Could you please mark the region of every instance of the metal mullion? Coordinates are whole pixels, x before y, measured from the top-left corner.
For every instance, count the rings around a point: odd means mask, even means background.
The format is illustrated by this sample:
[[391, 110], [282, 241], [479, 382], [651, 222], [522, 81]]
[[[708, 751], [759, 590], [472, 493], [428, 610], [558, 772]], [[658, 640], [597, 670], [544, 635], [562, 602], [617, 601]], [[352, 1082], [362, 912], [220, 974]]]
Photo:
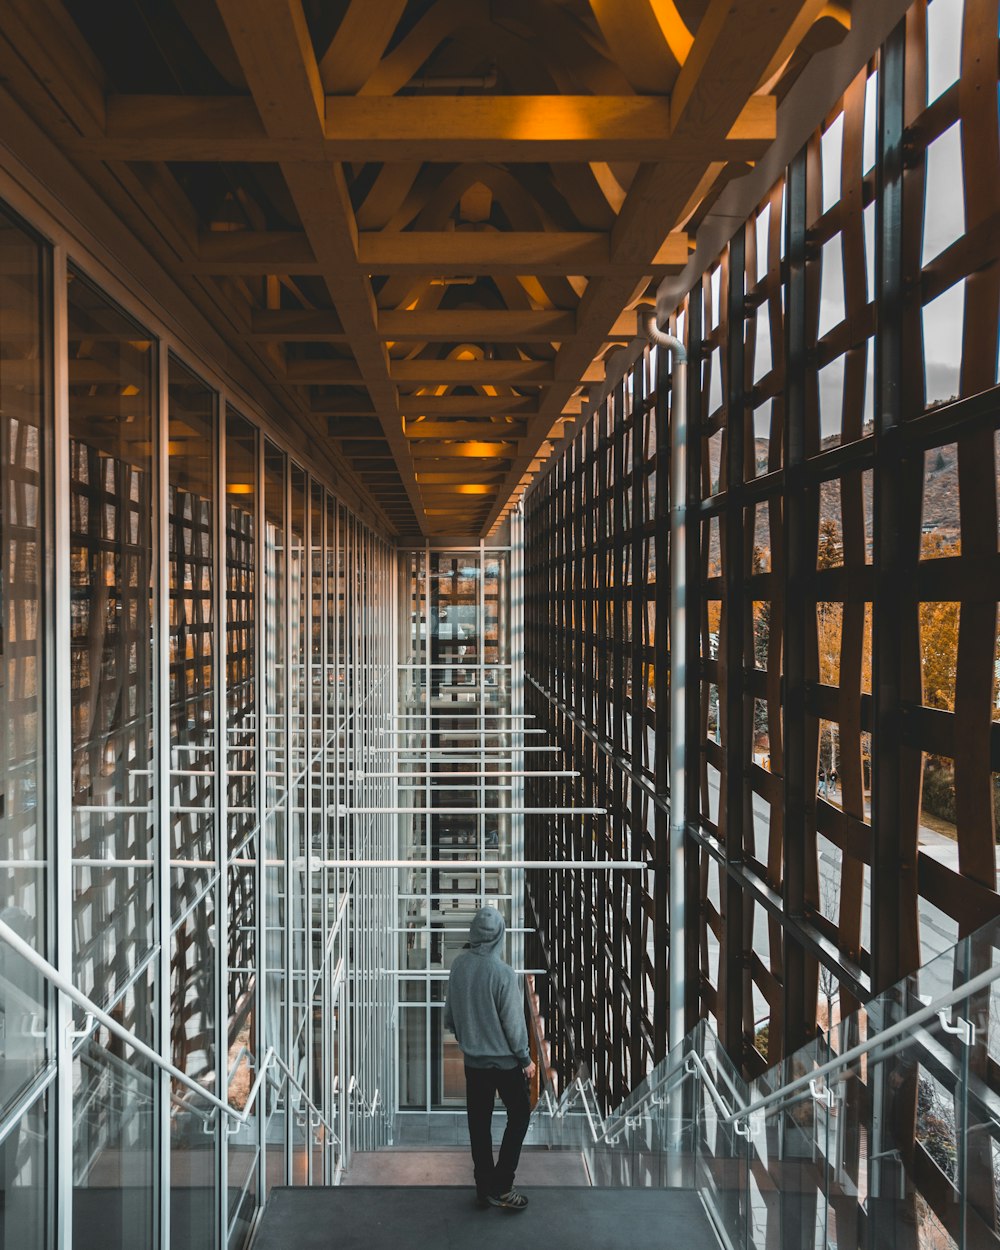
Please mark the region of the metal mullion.
[[874, 400], [876, 463], [873, 487], [873, 560], [874, 590], [872, 620], [872, 895], [879, 903], [872, 916], [872, 989], [879, 993], [919, 963], [919, 941], [912, 899], [917, 895], [916, 864], [902, 828], [904, 805], [901, 792], [907, 772], [901, 708], [908, 684], [901, 644], [907, 621], [907, 581], [914, 571], [914, 556], [905, 523], [905, 508], [915, 500], [919, 513], [921, 456], [908, 457], [902, 445], [904, 374], [902, 330], [903, 306], [907, 298], [904, 267], [904, 184], [906, 160], [905, 97], [906, 28], [904, 20], [888, 37], [880, 57], [876, 217], [876, 293], [879, 333], [876, 339]]
[[[215, 1079], [219, 1097], [228, 1100], [226, 1089], [229, 1031], [228, 1009], [229, 947], [228, 799], [226, 743], [228, 739], [226, 592], [226, 423], [228, 407], [224, 396], [219, 393], [215, 406], [214, 450], [215, 490], [214, 513], [215, 530], [213, 557], [213, 650], [214, 722], [218, 731], [215, 737], [215, 821], [216, 881], [214, 902], [216, 935], [215, 1002]], [[215, 1212], [216, 1246], [221, 1250], [227, 1250], [228, 1223], [228, 1135], [226, 1124], [220, 1115], [216, 1120], [215, 1140], [217, 1200]]]
[[[627, 533], [626, 521], [625, 384], [621, 381], [614, 389], [613, 453], [614, 457], [614, 497], [612, 547], [615, 625], [611, 681], [614, 708], [612, 742], [616, 755], [624, 758], [626, 751], [625, 691], [624, 687], [626, 648], [625, 642], [626, 594], [625, 576]], [[614, 822], [614, 857], [623, 857], [624, 842], [628, 835], [628, 813], [624, 796], [626, 784], [615, 769], [609, 769], [607, 775], [610, 798], [608, 810]], [[616, 968], [620, 972], [624, 966], [625, 928], [624, 883], [615, 881], [610, 890], [611, 918], [610, 934]], [[612, 998], [612, 1049], [617, 1056], [622, 1053], [626, 1022], [626, 1008], [623, 996], [619, 994]], [[626, 1082], [620, 1063], [616, 1062], [611, 1077], [613, 1084], [605, 1084], [605, 1097], [612, 1096], [614, 1103], [620, 1103], [627, 1093]]]
[[[159, 947], [154, 1002], [154, 1049], [166, 1058], [170, 1052], [169, 996], [171, 980], [171, 892], [170, 731], [170, 645], [169, 622], [170, 592], [169, 514], [169, 350], [166, 341], [158, 340], [155, 384], [157, 396], [154, 438], [155, 454], [153, 528], [154, 556], [154, 593], [153, 626], [155, 655], [154, 674], [154, 762], [156, 825], [154, 880], [154, 926]], [[157, 1165], [154, 1192], [157, 1245], [163, 1250], [170, 1246], [170, 1118], [171, 1078], [164, 1068], [150, 1075], [154, 1090]]]
[[[524, 528], [523, 505], [519, 503], [510, 518], [511, 545], [508, 558], [507, 583], [508, 609], [506, 615], [508, 634], [507, 645], [513, 664], [509, 711], [516, 717], [524, 713], [524, 631], [525, 609], [524, 574]], [[516, 887], [512, 879], [512, 893], [516, 902], [516, 911], [512, 911], [512, 960], [515, 966], [522, 967], [526, 965], [525, 936], [520, 931], [524, 926], [524, 900], [526, 872], [520, 871]], [[514, 861], [526, 858], [525, 843], [525, 819], [524, 815], [512, 817], [511, 855]], [[514, 780], [510, 794], [510, 803], [513, 808], [526, 806], [524, 777]], [[523, 733], [516, 730], [512, 738], [519, 767], [523, 772], [523, 752], [518, 751], [523, 744]], [[502, 594], [502, 585], [498, 578], [498, 596]], [[500, 642], [500, 627], [498, 614], [498, 647]]]
[[[726, 509], [722, 520], [725, 536], [724, 600], [726, 609], [726, 627], [720, 645], [725, 648], [726, 664], [725, 708], [726, 712], [725, 774], [720, 801], [725, 805], [727, 862], [743, 862], [743, 824], [744, 770], [743, 619], [744, 580], [742, 496], [745, 386], [745, 230], [742, 226], [730, 241], [727, 328], [728, 387], [726, 411]], [[721, 1016], [723, 1042], [737, 1066], [741, 1066], [745, 1039], [743, 1012], [744, 979], [749, 975], [750, 950], [746, 949], [743, 897], [727, 880], [724, 920], [725, 998]]]
[[[688, 686], [686, 693], [686, 754], [684, 808], [685, 826], [688, 830], [699, 808], [699, 788], [701, 769], [701, 637], [703, 568], [700, 525], [694, 512], [700, 497], [702, 440], [701, 431], [701, 387], [694, 382], [700, 378], [703, 355], [702, 339], [704, 324], [703, 284], [698, 281], [688, 296], [687, 337], [689, 384], [687, 390], [687, 447], [686, 598], [687, 623], [685, 669]], [[689, 905], [686, 912], [685, 1031], [693, 1029], [701, 1014], [700, 991], [700, 907]], [[701, 894], [699, 854], [689, 832], [686, 841], [684, 864], [686, 898], [698, 901]]]
[[[293, 974], [293, 915], [291, 855], [292, 821], [292, 710], [293, 691], [292, 668], [292, 629], [293, 611], [291, 595], [292, 511], [292, 460], [286, 455], [283, 459], [283, 567], [282, 571], [284, 616], [283, 641], [283, 659], [285, 682], [283, 713], [284, 829], [284, 920], [283, 970], [285, 1010], [278, 1053], [290, 1067], [292, 1062]], [[289, 1084], [286, 1079], [284, 1100], [285, 1185], [293, 1185], [293, 1142]]]
[[[425, 545], [425, 609], [426, 623], [425, 658], [426, 668], [424, 695], [427, 718], [424, 737], [424, 771], [426, 775], [426, 807], [431, 810], [433, 789], [431, 761], [431, 714], [433, 710], [432, 685], [433, 665], [432, 646], [432, 597], [440, 598], [438, 579], [431, 578], [431, 545], [429, 539]], [[424, 1009], [425, 1054], [424, 1073], [425, 1108], [428, 1112], [431, 1108], [430, 1029], [430, 1006], [425, 1004]], [[433, 858], [432, 829], [432, 818], [429, 814], [424, 817], [424, 837], [425, 857], [428, 862]], [[430, 915], [432, 892], [432, 875], [428, 868], [424, 874], [427, 915]], [[424, 957], [425, 968], [429, 967], [429, 944], [425, 946]], [[437, 628], [440, 633], [440, 607], [438, 602]]]
[[[654, 657], [655, 721], [654, 787], [658, 799], [667, 797], [668, 787], [669, 665], [676, 640], [668, 639], [668, 622], [670, 606], [670, 580], [664, 574], [671, 554], [669, 550], [671, 486], [671, 424], [670, 355], [659, 347], [656, 355], [655, 405], [652, 419], [655, 423], [656, 437], [655, 563], [656, 567]], [[669, 991], [670, 925], [674, 918], [668, 915], [666, 879], [669, 871], [668, 816], [661, 803], [654, 803], [655, 853], [655, 885], [654, 926], [657, 942], [653, 1010], [654, 1062], [663, 1059], [673, 1038], [668, 1039]], [[670, 804], [676, 802], [680, 796], [669, 795]]]
[[[329, 705], [330, 631], [331, 588], [330, 581], [330, 525], [331, 495], [323, 489], [321, 522], [322, 534], [320, 554], [322, 573], [320, 655], [320, 741], [326, 746], [330, 729]], [[322, 964], [321, 1017], [328, 1025], [322, 1029], [321, 1046], [321, 1067], [322, 1079], [318, 1103], [329, 1124], [336, 1123], [332, 1101], [333, 1053], [332, 1021], [333, 1015], [331, 972], [333, 963], [324, 941], [324, 955]], [[320, 768], [320, 792], [321, 796], [320, 839], [324, 859], [339, 858], [339, 854], [332, 855], [328, 837], [329, 820], [328, 803], [330, 772], [328, 750], [324, 750]], [[330, 890], [331, 868], [323, 867], [320, 878], [320, 911], [324, 935], [330, 908]], [[332, 1141], [323, 1151], [323, 1183], [330, 1186], [332, 1182]], [[340, 870], [334, 868], [332, 872], [335, 880]]]
[[[254, 872], [256, 978], [257, 982], [253, 1050], [255, 1064], [260, 1062], [267, 1042], [265, 997], [267, 988], [266, 929], [266, 786], [268, 767], [268, 742], [265, 658], [266, 632], [266, 530], [264, 490], [265, 486], [265, 436], [257, 428], [254, 445], [254, 530], [253, 625], [254, 645], [256, 802], [257, 806], [256, 833], [257, 863]], [[257, 1117], [256, 1198], [257, 1212], [263, 1207], [267, 1195], [266, 1173], [268, 1101], [266, 1091]]]
[[[478, 791], [480, 807], [485, 808], [485, 764], [486, 760], [484, 711], [486, 698], [485, 676], [485, 543], [481, 537], [479, 547], [479, 571], [477, 593], [477, 607], [478, 661], [477, 682], [480, 716], [478, 725], [484, 732], [479, 736], [480, 772]], [[485, 813], [478, 813], [476, 820], [476, 825], [479, 845], [485, 849]], [[481, 894], [484, 906], [486, 895], [486, 874], [484, 870], [479, 873]]]
[[[72, 709], [71, 619], [72, 601], [70, 562], [71, 540], [71, 486], [69, 410], [67, 257], [64, 245], [52, 248], [51, 362], [53, 439], [51, 493], [45, 508], [52, 521], [52, 534], [48, 549], [52, 552], [50, 642], [46, 662], [47, 687], [51, 692], [45, 708], [46, 756], [52, 765], [45, 787], [52, 800], [52, 841], [45, 851], [51, 867], [48, 876], [48, 938], [55, 965], [66, 976], [73, 977], [73, 924], [62, 922], [74, 915], [73, 895], [72, 718], [58, 711]], [[54, 1113], [50, 1110], [50, 1123], [55, 1124], [48, 1150], [49, 1175], [53, 1177], [51, 1222], [56, 1246], [70, 1245], [72, 1233], [73, 1169], [73, 1115], [72, 1010], [66, 997], [50, 989], [47, 999], [50, 1045], [58, 1070]]]
[[[303, 511], [303, 598], [306, 610], [302, 614], [302, 653], [304, 661], [302, 679], [305, 715], [305, 772], [303, 780], [302, 845], [304, 862], [302, 878], [303, 950], [303, 1022], [295, 1032], [302, 1040], [306, 1063], [303, 1084], [305, 1094], [314, 1101], [312, 1085], [313, 1063], [312, 997], [313, 991], [312, 960], [313, 897], [312, 848], [313, 772], [317, 766], [322, 770], [322, 751], [318, 760], [313, 759], [313, 614], [315, 610], [313, 575], [313, 484], [309, 474], [303, 473], [304, 506]], [[311, 1120], [307, 1120], [309, 1127], [306, 1133], [306, 1185], [312, 1185], [313, 1167], [311, 1133]]]
[[[816, 559], [807, 532], [810, 488], [806, 476], [807, 295], [806, 284], [807, 153], [804, 149], [792, 160], [787, 173], [786, 252], [788, 267], [785, 323], [787, 372], [783, 455], [785, 478], [783, 526], [785, 547], [782, 740], [784, 755], [784, 850], [783, 893], [785, 913], [800, 920], [805, 917], [807, 778], [811, 789], [815, 764], [806, 758], [806, 671], [807, 659], [806, 608]], [[803, 947], [785, 932], [783, 946], [785, 974], [783, 1054], [791, 1054], [805, 1042], [810, 1023], [806, 1018], [806, 957]]]
[[[631, 733], [630, 752], [634, 775], [641, 773], [645, 733], [645, 696], [643, 639], [645, 616], [645, 582], [640, 580], [643, 551], [643, 519], [645, 503], [643, 416], [644, 406], [644, 380], [643, 357], [631, 371], [632, 399], [630, 420], [632, 444], [631, 469], [631, 617], [630, 638], [631, 660]], [[629, 951], [630, 955], [632, 991], [630, 998], [631, 1084], [635, 1085], [644, 1069], [642, 1055], [642, 997], [640, 988], [644, 973], [644, 951], [636, 939], [642, 931], [643, 890], [641, 882], [628, 882], [623, 879], [622, 889], [627, 891], [630, 931]], [[629, 856], [636, 861], [643, 857], [645, 836], [642, 790], [632, 781], [629, 785], [630, 837]]]

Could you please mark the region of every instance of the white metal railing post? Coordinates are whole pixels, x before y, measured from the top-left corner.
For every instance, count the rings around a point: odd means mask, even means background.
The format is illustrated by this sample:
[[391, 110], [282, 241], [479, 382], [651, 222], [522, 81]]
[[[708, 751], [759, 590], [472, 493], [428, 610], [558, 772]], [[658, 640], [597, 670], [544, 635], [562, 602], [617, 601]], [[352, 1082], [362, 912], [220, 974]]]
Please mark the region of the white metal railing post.
[[[229, 1097], [225, 1085], [228, 1056], [229, 919], [229, 873], [225, 870], [228, 853], [228, 790], [229, 740], [227, 687], [226, 570], [227, 535], [226, 492], [226, 431], [227, 407], [224, 394], [219, 394], [215, 421], [215, 495], [213, 569], [213, 653], [214, 720], [217, 728], [215, 755], [215, 799], [216, 813], [215, 836], [216, 865], [215, 902], [216, 956], [214, 1001], [215, 1079], [220, 1096]], [[228, 1153], [226, 1127], [220, 1122], [215, 1133], [218, 1195], [228, 1194]], [[228, 1201], [216, 1203], [216, 1244], [221, 1247], [228, 1244]]]
[[685, 722], [687, 618], [686, 611], [687, 572], [685, 559], [687, 468], [687, 352], [681, 339], [658, 328], [656, 310], [640, 309], [638, 329], [662, 350], [670, 350], [673, 356], [670, 419], [671, 478], [670, 487], [669, 736], [669, 786], [670, 806], [668, 844], [669, 880], [669, 958], [668, 1045], [673, 1048], [685, 1034], [685, 903], [684, 886], [686, 755]]

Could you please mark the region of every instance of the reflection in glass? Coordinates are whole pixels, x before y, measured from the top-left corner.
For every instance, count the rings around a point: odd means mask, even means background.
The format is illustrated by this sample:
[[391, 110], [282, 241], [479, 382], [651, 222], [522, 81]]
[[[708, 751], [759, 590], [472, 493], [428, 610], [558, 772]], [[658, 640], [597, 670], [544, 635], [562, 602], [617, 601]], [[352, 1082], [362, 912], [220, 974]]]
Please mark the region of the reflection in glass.
[[46, 1250], [50, 1243], [47, 1233], [49, 1202], [48, 1144], [47, 1134], [49, 1094], [43, 1092], [0, 1142], [0, 1247], [16, 1247], [20, 1250]]
[[[287, 772], [286, 565], [286, 456], [266, 441], [264, 453], [264, 627], [263, 632], [265, 689], [264, 694], [265, 736], [264, 853], [267, 863], [263, 874], [267, 923], [265, 1019], [262, 1044], [288, 1054], [286, 1039], [289, 1010], [286, 965], [286, 875], [284, 865], [287, 853]], [[267, 1108], [272, 1114], [267, 1130], [267, 1184], [284, 1184], [284, 1116], [276, 1114], [274, 1090], [267, 1086]]]
[[[41, 607], [45, 553], [43, 488], [44, 472], [41, 431], [46, 408], [47, 360], [42, 329], [44, 254], [39, 244], [10, 217], [0, 211], [0, 549], [4, 559], [0, 574], [0, 918], [34, 947], [45, 953], [45, 868], [38, 866], [48, 853], [42, 817], [42, 694], [44, 626]], [[0, 942], [0, 1113], [32, 1081], [46, 1061], [44, 986], [32, 968]], [[13, 1183], [18, 1169], [6, 1146], [4, 1188]]]
[[[215, 517], [214, 454], [216, 398], [214, 392], [171, 355], [169, 362], [169, 405], [168, 524], [170, 599], [169, 617], [171, 798], [172, 914], [175, 918], [196, 900], [212, 875], [205, 863], [215, 858], [214, 829], [216, 758], [214, 655], [215, 599], [213, 575]], [[200, 951], [195, 962], [211, 957], [209, 951]], [[178, 867], [177, 861], [192, 861], [192, 867]]]
[[[84, 1042], [75, 1059], [73, 1142], [74, 1163], [73, 1220], [74, 1238], [87, 1245], [93, 1228], [101, 1228], [102, 1245], [111, 1250], [145, 1250], [154, 1246], [155, 1085], [146, 1064], [115, 1039], [100, 1031]], [[147, 1010], [152, 1005], [148, 987], [141, 981], [136, 988]]]
[[75, 981], [85, 993], [103, 1002], [127, 981], [152, 945], [154, 739], [153, 735], [152, 520], [154, 513], [154, 340], [72, 268], [68, 275], [72, 744]]
[[[237, 861], [228, 870], [229, 922], [228, 1045], [230, 1070], [242, 1049], [257, 1052], [252, 1026], [256, 996], [256, 926], [255, 863], [257, 852], [257, 709], [255, 604], [257, 513], [257, 437], [255, 427], [228, 408], [226, 420], [226, 647], [227, 753], [230, 769], [227, 780], [228, 854]], [[232, 1135], [229, 1140], [232, 1169], [236, 1147]]]

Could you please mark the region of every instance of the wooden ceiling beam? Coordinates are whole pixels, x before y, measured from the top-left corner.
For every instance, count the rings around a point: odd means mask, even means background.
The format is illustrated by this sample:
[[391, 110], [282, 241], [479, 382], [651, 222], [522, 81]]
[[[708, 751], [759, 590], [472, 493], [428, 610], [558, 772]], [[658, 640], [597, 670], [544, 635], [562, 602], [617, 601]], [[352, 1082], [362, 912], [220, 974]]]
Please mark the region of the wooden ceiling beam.
[[495, 310], [464, 308], [456, 310], [381, 311], [378, 320], [378, 330], [383, 339], [390, 341], [517, 342], [547, 342], [562, 340], [576, 332], [576, 313], [559, 310]]
[[[555, 381], [551, 360], [396, 360], [392, 362], [391, 380], [405, 386], [549, 386]], [[365, 384], [365, 377], [353, 360], [287, 360], [281, 380], [292, 386], [360, 386]], [[604, 370], [599, 360], [588, 366], [583, 381], [598, 382], [604, 380]], [[510, 415], [499, 411], [504, 405], [504, 399], [493, 399], [491, 415]], [[427, 412], [421, 411], [418, 416], [428, 416]]]
[[491, 459], [506, 459], [516, 455], [518, 448], [517, 441], [469, 441], [444, 443], [437, 447], [430, 445], [421, 445], [414, 449], [413, 454], [414, 465], [418, 465], [429, 460], [478, 458]]
[[[626, 262], [612, 258], [613, 235], [592, 232], [528, 231], [375, 231], [358, 234], [355, 264], [368, 274], [425, 273], [432, 277], [489, 275], [503, 273], [549, 276], [600, 276], [620, 273]], [[305, 232], [247, 231], [204, 231], [199, 238], [198, 257], [187, 266], [191, 272], [203, 274], [262, 275], [272, 274], [321, 275], [324, 270]], [[629, 266], [636, 277], [680, 271], [690, 259], [687, 234], [672, 232], [652, 255]]]
[[[481, 360], [421, 359], [392, 361], [392, 377], [400, 384], [454, 385], [551, 385], [555, 380], [552, 361], [498, 360], [494, 359]], [[604, 381], [603, 362], [595, 361], [587, 368], [581, 380], [588, 383]]]
[[331, 310], [299, 309], [252, 309], [248, 337], [260, 341], [324, 341], [338, 343], [347, 342], [347, 335], [335, 312]]
[[365, 378], [355, 361], [347, 359], [294, 359], [287, 361], [282, 381], [294, 385], [306, 384], [319, 385], [364, 385]]
[[[383, 311], [379, 314], [378, 327], [380, 335], [387, 341], [403, 341], [475, 343], [513, 342], [517, 343], [564, 342], [575, 334], [577, 325], [575, 312], [556, 310], [495, 310], [469, 308], [453, 310], [429, 311], [415, 310]], [[632, 309], [620, 315], [608, 329], [606, 335], [607, 340], [628, 340], [636, 335], [636, 316]]]
[[[501, 273], [544, 275], [597, 275], [620, 271], [611, 254], [611, 237], [603, 233], [546, 231], [405, 231], [365, 232], [359, 236], [358, 263], [370, 274], [427, 273], [436, 276], [458, 276]], [[688, 237], [681, 232], [670, 235], [638, 274], [681, 270], [689, 259]]]
[[[543, 393], [538, 416], [529, 423], [529, 433], [482, 531], [488, 534], [510, 496], [532, 465], [554, 419], [563, 411], [579, 381], [605, 341], [607, 326], [614, 322], [634, 291], [627, 276], [632, 266], [657, 253], [674, 228], [705, 172], [706, 157], [678, 165], [652, 164], [642, 166], [632, 184], [612, 230], [611, 259], [622, 267], [611, 277], [595, 279], [587, 286], [577, 311], [578, 333], [558, 351], [553, 371], [557, 381]], [[815, 0], [770, 0], [767, 21], [755, 6], [740, 7], [731, 0], [711, 0], [694, 36], [694, 42], [678, 76], [671, 97], [671, 135], [687, 142], [702, 141], [706, 153], [734, 128], [786, 35], [786, 31]]]
[[429, 485], [460, 484], [464, 483], [497, 486], [502, 483], [503, 475], [502, 470], [490, 472], [477, 472], [474, 466], [470, 466], [468, 470], [459, 472], [446, 472], [424, 471], [419, 472], [417, 476], [422, 491]]
[[422, 529], [422, 506], [399, 413], [397, 391], [389, 375], [387, 352], [376, 331], [376, 304], [369, 279], [356, 267], [357, 227], [343, 170], [337, 165], [303, 163], [295, 159], [294, 143], [321, 145], [324, 138], [325, 104], [322, 82], [301, 0], [219, 0], [218, 7], [268, 137], [282, 144], [281, 171], [340, 322], [348, 331], [350, 346], [394, 456], [412, 508], [415, 528]]
[[553, 381], [552, 361], [499, 360], [412, 359], [391, 362], [392, 377], [401, 384], [452, 385], [473, 385], [496, 384], [512, 385], [537, 384], [544, 385]]
[[539, 399], [535, 396], [503, 396], [459, 395], [437, 396], [403, 393], [399, 399], [399, 409], [403, 417], [443, 417], [472, 418], [479, 415], [496, 416], [529, 416], [539, 413]]
[[683, 162], [692, 159], [738, 161], [758, 160], [776, 134], [776, 103], [772, 97], [751, 98], [725, 135], [714, 136], [711, 144], [672, 131], [672, 102], [664, 95], [416, 96], [327, 96], [322, 133], [313, 127], [279, 137], [269, 132], [251, 98], [138, 95], [109, 95], [104, 105], [104, 133], [78, 138], [72, 145], [79, 153], [105, 160], [268, 163], [294, 161], [337, 162], [460, 161], [573, 163], [598, 161]]
[[487, 442], [490, 438], [513, 439], [521, 437], [526, 433], [526, 424], [520, 421], [516, 425], [501, 423], [455, 421], [451, 422], [419, 421], [407, 421], [404, 426], [404, 432], [410, 440], [432, 440], [469, 438]]

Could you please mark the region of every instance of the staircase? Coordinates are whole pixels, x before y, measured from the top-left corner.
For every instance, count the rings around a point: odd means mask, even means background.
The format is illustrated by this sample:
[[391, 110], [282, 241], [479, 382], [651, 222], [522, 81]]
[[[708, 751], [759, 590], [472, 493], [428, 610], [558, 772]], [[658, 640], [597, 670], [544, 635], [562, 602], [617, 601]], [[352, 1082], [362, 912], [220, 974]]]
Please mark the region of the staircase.
[[991, 923], [870, 1002], [838, 1026], [748, 1083], [703, 1020], [619, 1107], [606, 1114], [585, 1070], [560, 1095], [543, 1088], [519, 1167], [518, 1184], [531, 1199], [523, 1215], [476, 1207], [463, 1117], [435, 1117], [434, 1129], [406, 1133], [410, 1145], [355, 1157], [342, 1186], [335, 1189], [274, 1189], [252, 1250], [356, 1250], [482, 1250], [519, 1243], [555, 1250], [593, 1250], [631, 1245], [708, 1250], [865, 1250], [886, 1248], [999, 1246], [1000, 1140], [1000, 1071], [994, 1058], [1000, 1005], [1000, 923]]

